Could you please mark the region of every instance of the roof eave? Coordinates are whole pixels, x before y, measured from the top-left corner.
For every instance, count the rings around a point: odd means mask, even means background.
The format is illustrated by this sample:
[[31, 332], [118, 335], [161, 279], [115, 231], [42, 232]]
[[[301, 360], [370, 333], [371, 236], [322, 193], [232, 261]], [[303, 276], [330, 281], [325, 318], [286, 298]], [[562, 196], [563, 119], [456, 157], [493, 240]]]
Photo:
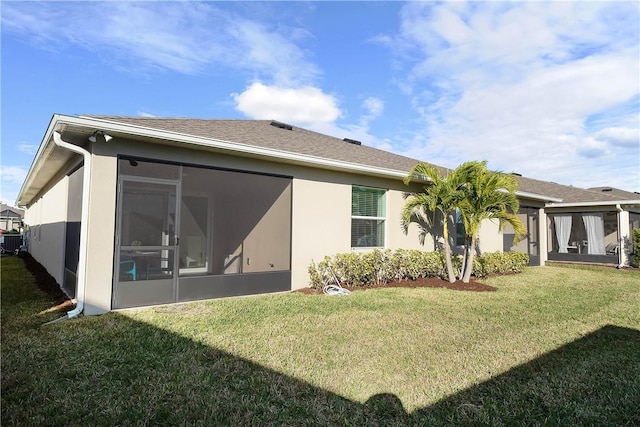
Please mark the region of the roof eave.
[[517, 196], [530, 199], [543, 201], [548, 202], [562, 202], [563, 199], [558, 198], [550, 196], [543, 195], [535, 193], [526, 192], [518, 190], [517, 189], [516, 194]]
[[57, 125], [59, 114], [54, 114], [52, 117], [38, 149], [36, 153], [21, 187], [15, 202], [16, 206], [25, 206], [31, 202], [32, 200], [25, 201], [24, 199], [26, 190], [30, 187], [39, 170], [44, 166], [44, 161], [46, 157], [54, 147], [55, 145], [52, 139], [52, 134]]

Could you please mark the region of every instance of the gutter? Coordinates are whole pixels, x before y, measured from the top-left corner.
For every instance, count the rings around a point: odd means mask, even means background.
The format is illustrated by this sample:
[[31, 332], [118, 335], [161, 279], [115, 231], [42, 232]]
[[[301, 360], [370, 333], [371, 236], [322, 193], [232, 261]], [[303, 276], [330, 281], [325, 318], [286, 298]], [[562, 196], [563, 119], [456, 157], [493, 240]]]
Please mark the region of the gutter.
[[565, 207], [579, 207], [602, 206], [615, 206], [617, 207], [623, 205], [640, 205], [640, 199], [638, 200], [616, 200], [608, 201], [586, 202], [576, 202], [554, 203], [550, 203], [545, 206], [546, 208]]
[[88, 230], [89, 194], [91, 174], [91, 154], [85, 149], [62, 140], [60, 132], [54, 129], [53, 136], [53, 140], [56, 146], [63, 148], [83, 156], [84, 162], [83, 169], [83, 188], [81, 214], [80, 233], [79, 257], [77, 277], [77, 283], [76, 308], [67, 313], [67, 317], [70, 319], [77, 317], [83, 312], [84, 304], [86, 281], [87, 248], [88, 234]]

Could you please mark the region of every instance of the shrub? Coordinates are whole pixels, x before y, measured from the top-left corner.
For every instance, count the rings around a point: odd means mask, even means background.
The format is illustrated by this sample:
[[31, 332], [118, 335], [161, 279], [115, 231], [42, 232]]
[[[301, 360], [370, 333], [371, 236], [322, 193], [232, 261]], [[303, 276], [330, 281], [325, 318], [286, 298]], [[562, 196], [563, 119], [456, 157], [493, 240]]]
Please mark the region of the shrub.
[[631, 265], [635, 267], [640, 267], [640, 228], [632, 229], [632, 251], [633, 255]]
[[493, 253], [484, 253], [474, 258], [474, 263], [473, 272], [476, 277], [485, 277], [491, 274], [497, 274], [518, 273], [522, 272], [529, 262], [529, 258], [528, 254], [517, 252], [495, 252]]
[[439, 252], [427, 252], [416, 250], [406, 250], [400, 249], [393, 252], [389, 250], [381, 251], [341, 253], [331, 257], [327, 256], [316, 265], [313, 261], [308, 269], [310, 277], [311, 287], [321, 287], [331, 284], [338, 283], [349, 286], [367, 286], [385, 284], [395, 280], [413, 280], [424, 277], [437, 277], [442, 276], [444, 269], [443, 258]]
[[[443, 252], [428, 252], [417, 250], [398, 249], [394, 251], [389, 250], [381, 251], [340, 253], [331, 257], [327, 256], [317, 264], [312, 262], [308, 269], [311, 287], [320, 288], [330, 284], [338, 284], [356, 287], [360, 287], [385, 284], [395, 280], [415, 280], [419, 278], [434, 277], [444, 278], [446, 271]], [[529, 259], [527, 254], [512, 252], [497, 252], [482, 254], [474, 258], [474, 273], [476, 277], [484, 277], [490, 274], [500, 274], [521, 272], [528, 264]], [[462, 263], [462, 255], [452, 254], [454, 269], [460, 270]]]

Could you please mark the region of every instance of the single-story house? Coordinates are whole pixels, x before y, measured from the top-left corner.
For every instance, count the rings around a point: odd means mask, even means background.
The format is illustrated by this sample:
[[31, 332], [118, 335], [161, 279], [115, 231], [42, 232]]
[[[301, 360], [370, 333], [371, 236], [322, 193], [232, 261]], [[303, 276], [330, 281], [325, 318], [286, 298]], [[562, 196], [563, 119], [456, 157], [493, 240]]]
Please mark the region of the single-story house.
[[24, 215], [24, 211], [21, 209], [15, 207], [9, 206], [3, 203], [4, 204], [0, 204], [0, 230], [7, 231], [20, 231], [22, 228], [22, 219]]
[[[434, 250], [433, 239], [425, 239], [421, 246], [418, 227], [410, 227], [406, 235], [399, 226], [405, 191], [421, 188], [405, 186], [402, 181], [417, 160], [362, 145], [359, 141], [336, 138], [275, 121], [53, 115], [18, 197], [17, 205], [26, 207], [25, 223], [29, 226], [31, 253], [79, 304], [71, 317], [83, 312], [89, 316], [121, 308], [298, 289], [308, 285], [308, 266], [327, 255], [374, 248]], [[532, 265], [543, 265], [547, 259], [585, 260], [627, 264], [630, 229], [639, 226], [640, 196], [581, 189], [520, 177], [521, 216], [530, 231], [527, 238], [515, 246], [509, 230], [499, 231], [496, 223], [487, 222], [479, 232], [480, 251], [515, 250], [529, 253]]]

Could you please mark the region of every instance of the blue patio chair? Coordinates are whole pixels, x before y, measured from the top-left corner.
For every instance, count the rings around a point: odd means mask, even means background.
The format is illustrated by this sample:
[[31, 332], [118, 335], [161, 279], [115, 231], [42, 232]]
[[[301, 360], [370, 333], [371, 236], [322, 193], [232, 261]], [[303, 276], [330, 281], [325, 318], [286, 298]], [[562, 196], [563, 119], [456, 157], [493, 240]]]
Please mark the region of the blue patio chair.
[[[137, 280], [137, 268], [136, 261], [134, 260], [123, 260], [121, 261], [120, 262], [120, 275], [126, 275], [131, 276], [132, 280], [135, 281]], [[128, 270], [124, 271], [123, 270], [125, 269], [128, 268]]]

